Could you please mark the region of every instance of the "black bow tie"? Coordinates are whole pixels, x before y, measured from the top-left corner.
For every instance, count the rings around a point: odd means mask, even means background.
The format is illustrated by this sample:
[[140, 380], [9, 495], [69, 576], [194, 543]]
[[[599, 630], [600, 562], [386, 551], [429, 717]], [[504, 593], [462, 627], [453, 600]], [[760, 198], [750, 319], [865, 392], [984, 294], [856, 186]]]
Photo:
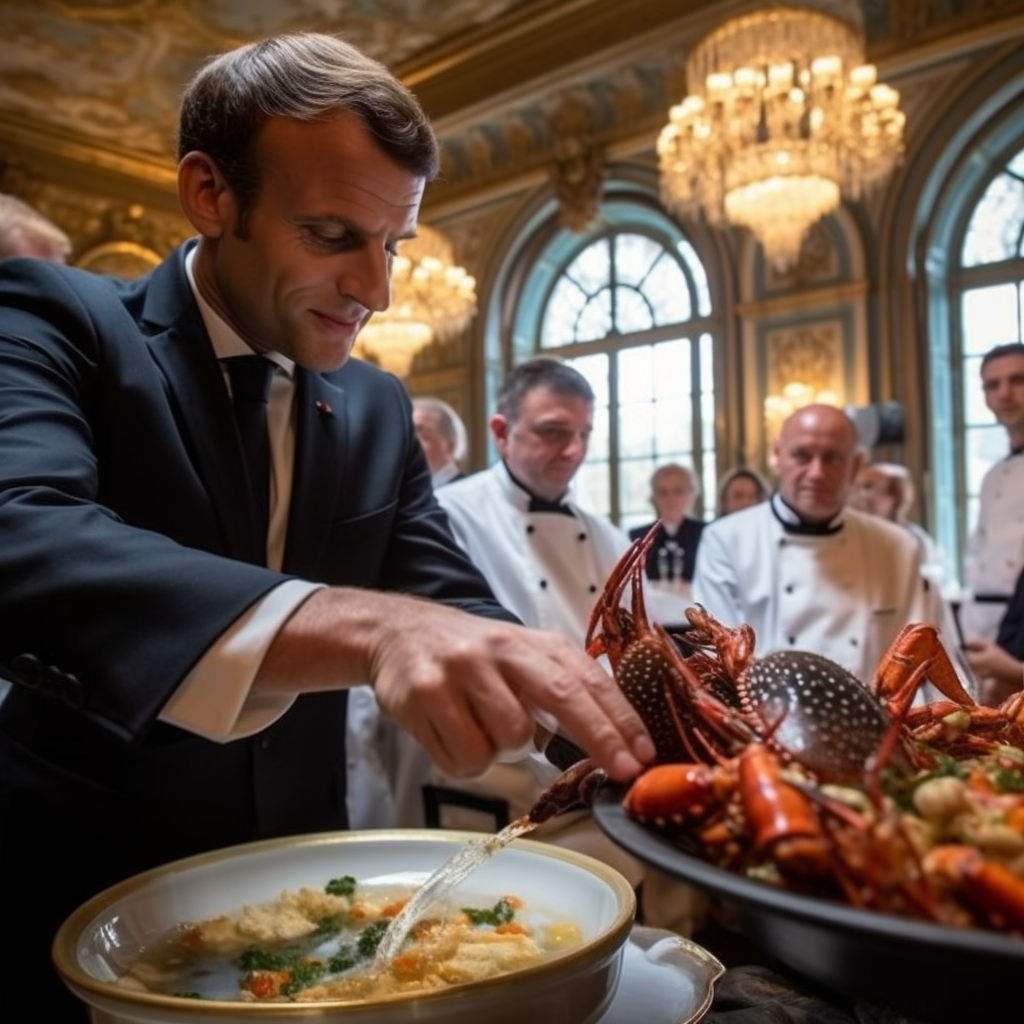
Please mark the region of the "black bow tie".
[[782, 514], [776, 504], [776, 500], [781, 501], [776, 495], [769, 503], [772, 511], [786, 533], [798, 535], [817, 536], [823, 536], [834, 535], [843, 529], [843, 519], [836, 520], [836, 518], [823, 523], [811, 523], [799, 518], [797, 514], [786, 504], [785, 508], [789, 516]]
[[574, 516], [574, 512], [567, 503], [555, 501], [550, 501], [531, 495], [528, 506], [528, 511], [538, 513], [553, 513], [571, 516]]

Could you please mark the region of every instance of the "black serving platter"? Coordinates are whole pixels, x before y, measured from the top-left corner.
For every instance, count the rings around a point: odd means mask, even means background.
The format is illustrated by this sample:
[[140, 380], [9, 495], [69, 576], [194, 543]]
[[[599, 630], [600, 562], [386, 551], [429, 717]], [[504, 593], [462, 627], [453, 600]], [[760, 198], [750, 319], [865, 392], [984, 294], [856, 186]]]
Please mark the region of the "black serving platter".
[[834, 901], [796, 894], [725, 871], [683, 851], [662, 835], [631, 820], [621, 807], [622, 790], [608, 786], [598, 795], [593, 812], [600, 827], [617, 844], [642, 861], [700, 889], [713, 893], [735, 908], [744, 934], [775, 962], [807, 980], [843, 996], [879, 1004], [929, 1024], [965, 1024], [1020, 1020], [1024, 1014], [1024, 939], [975, 929], [957, 929], [855, 908]]

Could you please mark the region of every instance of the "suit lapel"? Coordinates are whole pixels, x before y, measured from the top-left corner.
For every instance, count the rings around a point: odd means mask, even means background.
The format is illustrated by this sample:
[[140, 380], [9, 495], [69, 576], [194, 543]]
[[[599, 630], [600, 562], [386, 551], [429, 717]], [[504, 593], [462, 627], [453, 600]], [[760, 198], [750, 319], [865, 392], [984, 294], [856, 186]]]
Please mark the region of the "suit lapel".
[[176, 260], [169, 260], [154, 271], [146, 296], [143, 320], [153, 328], [146, 343], [165, 377], [176, 419], [217, 512], [227, 555], [257, 564], [265, 564], [265, 538], [259, 537], [255, 511], [249, 499], [243, 457], [222, 373], [188, 285], [183, 261], [189, 245], [179, 248]]
[[293, 481], [284, 560], [285, 571], [307, 574], [308, 578], [317, 579], [317, 565], [321, 563], [322, 548], [339, 505], [340, 492], [347, 455], [348, 430], [344, 391], [318, 374], [296, 367], [295, 412], [296, 444]]

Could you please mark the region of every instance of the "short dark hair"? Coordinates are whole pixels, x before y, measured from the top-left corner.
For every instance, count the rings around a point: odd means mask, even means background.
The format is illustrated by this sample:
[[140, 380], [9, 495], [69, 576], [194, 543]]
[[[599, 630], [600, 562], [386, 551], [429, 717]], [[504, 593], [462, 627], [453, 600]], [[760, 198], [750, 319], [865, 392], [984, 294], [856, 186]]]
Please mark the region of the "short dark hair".
[[500, 390], [497, 401], [497, 411], [511, 423], [518, 419], [525, 396], [538, 387], [545, 387], [557, 394], [580, 398], [592, 406], [595, 401], [595, 394], [590, 384], [580, 372], [559, 360], [548, 357], [539, 357], [516, 365], [507, 375]]
[[431, 125], [414, 94], [383, 65], [334, 35], [311, 32], [277, 35], [242, 46], [208, 60], [185, 88], [180, 107], [178, 159], [196, 150], [209, 156], [217, 165], [238, 200], [242, 231], [259, 189], [259, 169], [253, 157], [254, 142], [269, 118], [280, 117], [308, 122], [327, 121], [345, 110], [356, 115], [379, 143], [384, 152], [402, 168], [429, 181], [437, 175], [440, 160], [438, 144]]
[[979, 370], [983, 370], [991, 361], [1004, 357], [1014, 355], [1020, 355], [1024, 356], [1024, 343], [1015, 342], [998, 345], [987, 351], [982, 358]]

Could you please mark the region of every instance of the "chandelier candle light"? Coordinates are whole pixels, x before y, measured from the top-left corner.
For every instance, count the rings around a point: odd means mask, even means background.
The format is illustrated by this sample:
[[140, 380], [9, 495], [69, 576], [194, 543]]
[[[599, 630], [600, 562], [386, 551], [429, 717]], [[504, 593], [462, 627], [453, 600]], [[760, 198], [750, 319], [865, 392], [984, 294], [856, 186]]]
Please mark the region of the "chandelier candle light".
[[476, 311], [475, 279], [455, 263], [450, 244], [440, 232], [420, 224], [417, 236], [401, 242], [393, 263], [391, 285], [392, 299], [387, 311], [376, 312], [360, 332], [353, 351], [356, 356], [369, 356], [383, 367], [401, 377], [407, 375], [416, 354], [434, 339], [448, 340], [466, 328]]
[[887, 177], [902, 156], [905, 116], [899, 109], [898, 91], [878, 82], [875, 66], [865, 63], [860, 31], [838, 18], [810, 9], [783, 6], [763, 8], [729, 21], [699, 42], [685, 65], [690, 95], [670, 110], [670, 121], [659, 135], [658, 152], [663, 203], [681, 217], [702, 211], [711, 225], [737, 224], [749, 228], [763, 247], [767, 259], [781, 272], [796, 264], [807, 228], [838, 207], [842, 196], [855, 201]]

